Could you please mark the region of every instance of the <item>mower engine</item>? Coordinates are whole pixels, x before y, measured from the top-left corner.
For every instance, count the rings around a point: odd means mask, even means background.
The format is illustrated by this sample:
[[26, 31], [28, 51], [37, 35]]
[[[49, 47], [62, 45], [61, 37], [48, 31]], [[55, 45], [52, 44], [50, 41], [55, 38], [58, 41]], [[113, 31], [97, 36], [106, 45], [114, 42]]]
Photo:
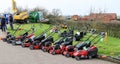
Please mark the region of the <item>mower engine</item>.
[[67, 45], [72, 45], [73, 39], [73, 37], [68, 37], [64, 40], [63, 41], [61, 44], [55, 44], [53, 48], [50, 50], [49, 49], [49, 53], [54, 54], [52, 55], [58, 54], [62, 54], [65, 49]]
[[87, 58], [90, 59], [94, 57], [97, 57], [98, 48], [96, 46], [92, 46], [88, 48], [87, 49], [87, 50], [82, 49], [84, 50], [79, 50], [75, 52], [74, 52], [73, 56], [74, 56], [76, 60], [79, 60], [83, 58]]
[[[51, 36], [45, 39], [40, 42], [38, 42], [40, 43], [35, 45], [33, 44], [29, 46], [31, 47], [29, 47], [31, 50], [36, 49], [42, 49], [42, 47], [44, 47], [46, 42], [50, 42], [48, 41], [53, 42], [53, 37]], [[36, 43], [38, 43], [37, 41]]]
[[34, 35], [30, 37], [29, 35], [29, 37], [23, 44], [22, 42], [22, 47], [28, 47], [32, 45], [38, 45], [40, 41], [41, 42], [44, 38], [45, 40], [45, 35], [43, 35], [45, 34], [41, 35], [37, 37], [34, 36]]
[[75, 46], [70, 45], [66, 47], [64, 53], [63, 51], [63, 55], [65, 55], [67, 57], [74, 57], [74, 55], [73, 55], [76, 51], [83, 50], [83, 47], [87, 47], [86, 48], [90, 47], [91, 43], [89, 41], [85, 41], [87, 42], [80, 43], [74, 47]]

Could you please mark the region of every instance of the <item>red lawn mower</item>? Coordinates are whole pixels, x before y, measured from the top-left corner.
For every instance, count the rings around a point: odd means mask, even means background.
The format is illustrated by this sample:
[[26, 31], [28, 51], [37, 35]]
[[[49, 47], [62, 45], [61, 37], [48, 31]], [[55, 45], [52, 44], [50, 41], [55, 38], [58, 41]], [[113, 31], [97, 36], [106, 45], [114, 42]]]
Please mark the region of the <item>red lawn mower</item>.
[[[11, 43], [13, 45], [21, 45], [24, 41], [26, 38], [29, 38], [35, 35], [32, 33], [28, 35], [28, 34], [31, 30], [32, 26], [31, 28], [21, 35], [19, 36], [15, 36], [11, 35], [8, 31], [6, 38], [7, 37], [6, 39], [8, 43]], [[17, 29], [14, 33], [15, 34], [20, 27], [22, 25], [19, 25]]]
[[66, 40], [64, 42], [60, 42], [63, 44], [55, 44], [53, 48], [50, 50], [49, 49], [49, 53], [54, 54], [52, 55], [58, 54], [62, 54], [66, 47], [66, 46], [71, 45], [72, 45], [73, 39], [73, 37], [66, 37]]
[[34, 34], [32, 33], [28, 35], [28, 32], [27, 32], [23, 35], [19, 36], [14, 39], [16, 40], [11, 40], [12, 45], [20, 45], [27, 39], [35, 37], [34, 36]]
[[[43, 52], [49, 52], [52, 48], [53, 50], [53, 45], [52, 44], [54, 43], [49, 41], [44, 44], [46, 45], [42, 47]], [[53, 42], [58, 42], [59, 39], [60, 41], [62, 37], [58, 38]]]
[[[80, 35], [77, 35], [76, 33], [76, 37], [72, 34], [74, 34], [72, 30], [69, 30], [69, 31], [66, 36], [66, 37], [61, 40], [57, 42], [55, 42], [54, 47], [48, 52], [54, 55], [57, 54], [63, 54], [64, 50], [65, 52], [66, 46], [71, 45], [72, 45], [73, 39], [74, 36], [76, 39], [76, 41], [80, 40], [83, 36], [84, 33], [82, 32], [80, 32]], [[71, 35], [72, 36], [69, 35], [70, 33]], [[70, 36], [67, 36], [68, 35]], [[81, 37], [81, 35], [82, 35], [82, 36]]]
[[[51, 49], [52, 51], [54, 47], [56, 47], [61, 48], [59, 47], [61, 44], [62, 43], [65, 41], [65, 37], [62, 37], [60, 38], [56, 41], [55, 41], [53, 45], [55, 46], [50, 45], [46, 43], [46, 47], [43, 48], [43, 51], [46, 52], [46, 51], [50, 53]], [[57, 45], [58, 45], [58, 46], [57, 47]], [[47, 50], [44, 50], [45, 49]], [[61, 52], [60, 51], [60, 53], [61, 53]]]
[[35, 49], [42, 49], [43, 46], [45, 46], [45, 42], [53, 42], [53, 37], [50, 35], [54, 35], [56, 33], [50, 33], [49, 36], [44, 39], [40, 41], [35, 41], [31, 44], [29, 48], [32, 50]]
[[49, 28], [45, 30], [42, 34], [36, 37], [29, 38], [24, 41], [21, 46], [24, 47], [29, 47], [29, 46], [33, 44], [31, 43], [36, 43], [37, 44], [43, 40], [44, 38], [45, 40], [46, 34], [45, 33], [49, 31], [50, 27]]
[[43, 34], [37, 37], [34, 37], [26, 39], [27, 40], [23, 43], [22, 44], [21, 46], [24, 47], [28, 47], [35, 41], [40, 41], [44, 39], [45, 39], [45, 35]]
[[24, 41], [25, 39], [30, 38], [34, 36], [34, 34], [32, 33], [28, 35], [29, 31], [30, 31], [32, 30], [28, 30], [28, 31], [21, 35], [16, 37], [11, 37], [11, 40], [9, 40], [9, 44], [10, 43], [13, 45], [21, 45]]
[[[80, 46], [82, 45], [83, 46], [88, 45], [86, 44], [90, 45], [90, 44], [88, 40], [91, 38], [96, 31], [93, 31], [93, 34], [92, 34], [85, 40], [84, 44], [81, 44], [81, 43], [74, 45], [76, 46], [70, 45], [66, 47], [64, 53], [63, 51], [63, 55], [65, 55], [67, 57], [73, 57], [74, 50], [75, 51], [77, 51], [73, 48], [77, 47], [76, 48], [78, 51], [80, 47], [81, 48]], [[83, 35], [83, 34], [84, 33], [80, 34]], [[94, 37], [93, 41], [95, 39]], [[76, 35], [75, 34], [75, 36], [76, 36]], [[78, 39], [78, 38], [77, 37], [77, 39]], [[79, 41], [78, 40], [78, 42], [79, 42]]]
[[[74, 56], [76, 60], [79, 60], [83, 58], [89, 58], [90, 59], [97, 56], [98, 48], [96, 46], [92, 45], [91, 44], [92, 41], [100, 35], [103, 37], [106, 35], [104, 34], [106, 33], [102, 32], [100, 34], [96, 36], [93, 40], [89, 42], [90, 41], [86, 42], [85, 42], [81, 44], [81, 43], [76, 46], [75, 48], [72, 46], [70, 46], [66, 47], [66, 50], [63, 54], [67, 56], [68, 57], [72, 56], [73, 58]], [[94, 44], [96, 44], [101, 38], [97, 40]]]
[[[65, 31], [60, 34], [61, 37], [55, 40], [54, 43], [55, 41], [54, 45], [56, 44], [60, 44], [59, 45], [64, 42], [63, 39], [65, 38], [62, 38], [68, 36], [66, 35], [73, 36], [73, 31], [71, 30], [67, 31], [69, 32]], [[53, 42], [49, 42], [51, 41], [47, 42], [46, 41], [45, 46], [42, 47], [42, 49], [44, 52], [48, 52], [53, 49], [53, 45], [52, 47]]]

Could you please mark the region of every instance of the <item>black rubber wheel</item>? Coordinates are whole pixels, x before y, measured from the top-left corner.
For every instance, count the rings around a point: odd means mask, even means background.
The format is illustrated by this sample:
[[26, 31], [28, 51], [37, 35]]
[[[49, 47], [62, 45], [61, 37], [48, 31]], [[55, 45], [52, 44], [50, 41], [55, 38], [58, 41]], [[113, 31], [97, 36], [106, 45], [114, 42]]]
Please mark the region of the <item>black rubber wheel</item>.
[[80, 57], [76, 56], [75, 58], [78, 62], [80, 59]]
[[34, 48], [32, 44], [29, 48], [31, 49], [29, 50], [33, 50]]
[[54, 50], [52, 53], [52, 55], [55, 55], [56, 54]]
[[42, 50], [43, 52], [47, 52], [47, 51], [44, 47]]
[[5, 38], [4, 37], [3, 42], [7, 42], [7, 39]]
[[73, 55], [72, 58], [75, 58]]
[[69, 52], [68, 54], [67, 52], [66, 57], [69, 58], [70, 56]]
[[14, 42], [12, 42], [12, 45], [15, 46], [17, 44]]
[[92, 59], [92, 56], [90, 55], [88, 55], [88, 59]]
[[11, 42], [7, 41], [8, 44], [11, 44], [9, 43]]
[[24, 43], [23, 42], [21, 45], [24, 49], [25, 47]]
[[96, 55], [92, 56], [92, 58], [97, 58], [98, 56], [98, 54], [94, 54]]
[[64, 55], [63, 52], [62, 55]]

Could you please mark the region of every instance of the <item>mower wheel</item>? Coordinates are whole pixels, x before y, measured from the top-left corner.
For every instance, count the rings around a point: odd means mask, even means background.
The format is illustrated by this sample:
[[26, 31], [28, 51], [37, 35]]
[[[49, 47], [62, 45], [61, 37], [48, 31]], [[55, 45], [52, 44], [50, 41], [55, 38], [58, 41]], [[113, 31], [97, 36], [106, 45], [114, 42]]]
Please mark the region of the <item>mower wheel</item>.
[[75, 58], [78, 62], [80, 59], [80, 57], [76, 56]]
[[94, 54], [96, 55], [92, 56], [92, 58], [97, 58], [98, 56], [98, 54]]
[[92, 56], [90, 55], [88, 55], [88, 59], [92, 59]]
[[34, 48], [32, 44], [30, 47], [30, 50], [33, 50]]
[[72, 58], [75, 58], [73, 55]]
[[3, 42], [6, 42], [8, 40], [5, 38], [4, 37]]
[[23, 42], [21, 45], [24, 49], [25, 47], [24, 43]]
[[50, 50], [46, 51], [49, 53]]
[[12, 45], [15, 46], [16, 45], [15, 42], [12, 42]]
[[11, 42], [7, 41], [8, 44], [11, 44], [9, 43]]
[[55, 55], [56, 54], [54, 50], [52, 53], [52, 55]]
[[69, 58], [70, 56], [69, 52], [68, 54], [67, 52], [66, 57]]
[[42, 50], [43, 52], [47, 52], [47, 50], [43, 48]]
[[64, 56], [63, 52], [62, 55]]

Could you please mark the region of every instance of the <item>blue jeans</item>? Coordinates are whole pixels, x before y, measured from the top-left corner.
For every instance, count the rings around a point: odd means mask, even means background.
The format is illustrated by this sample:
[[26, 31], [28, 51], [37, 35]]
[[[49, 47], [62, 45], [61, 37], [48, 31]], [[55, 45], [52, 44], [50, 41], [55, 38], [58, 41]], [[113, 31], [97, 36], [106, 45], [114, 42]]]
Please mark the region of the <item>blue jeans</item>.
[[6, 25], [2, 25], [2, 27], [1, 25], [2, 31], [6, 32]]

